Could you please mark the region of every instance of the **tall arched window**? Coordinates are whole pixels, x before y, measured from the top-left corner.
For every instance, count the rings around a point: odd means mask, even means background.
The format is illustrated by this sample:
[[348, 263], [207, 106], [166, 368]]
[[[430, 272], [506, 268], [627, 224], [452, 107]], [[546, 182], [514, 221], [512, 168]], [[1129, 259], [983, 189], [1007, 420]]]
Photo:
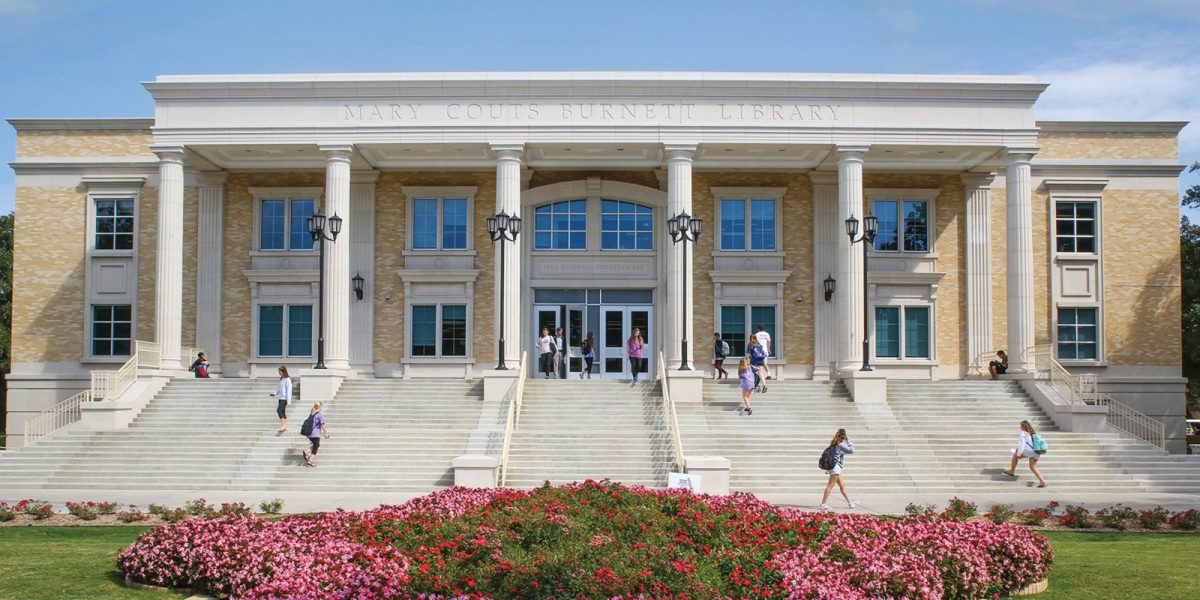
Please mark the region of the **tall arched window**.
[[601, 215], [601, 250], [653, 250], [653, 213], [650, 207], [630, 202], [611, 200], [602, 200]]
[[586, 233], [586, 199], [577, 199], [558, 202], [537, 207], [535, 213], [534, 248], [538, 250], [587, 250]]

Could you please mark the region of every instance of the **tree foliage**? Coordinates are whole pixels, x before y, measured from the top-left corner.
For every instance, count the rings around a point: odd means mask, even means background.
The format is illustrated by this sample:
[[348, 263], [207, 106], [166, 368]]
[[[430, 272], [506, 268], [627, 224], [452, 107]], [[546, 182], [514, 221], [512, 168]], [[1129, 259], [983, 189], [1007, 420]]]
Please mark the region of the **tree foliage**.
[[11, 322], [12, 309], [13, 237], [14, 214], [0, 216], [0, 372], [8, 373], [10, 362]]
[[[1183, 373], [1189, 380], [1187, 396], [1189, 408], [1193, 411], [1200, 411], [1200, 224], [1192, 223], [1187, 216], [1182, 216], [1180, 228], [1181, 258], [1182, 331], [1183, 355], [1182, 359]], [[1200, 208], [1200, 183], [1185, 190], [1181, 199], [1182, 206], [1189, 208]], [[1200, 171], [1200, 160], [1190, 166], [1189, 172]]]

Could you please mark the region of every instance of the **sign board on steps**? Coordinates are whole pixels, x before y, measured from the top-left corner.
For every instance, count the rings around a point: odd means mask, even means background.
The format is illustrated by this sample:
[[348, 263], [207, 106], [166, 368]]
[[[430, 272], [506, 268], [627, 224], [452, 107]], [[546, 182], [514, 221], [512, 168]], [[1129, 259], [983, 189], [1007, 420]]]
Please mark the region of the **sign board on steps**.
[[694, 492], [700, 492], [701, 482], [701, 476], [696, 474], [670, 472], [668, 478], [668, 489], [675, 489], [679, 488], [690, 490]]

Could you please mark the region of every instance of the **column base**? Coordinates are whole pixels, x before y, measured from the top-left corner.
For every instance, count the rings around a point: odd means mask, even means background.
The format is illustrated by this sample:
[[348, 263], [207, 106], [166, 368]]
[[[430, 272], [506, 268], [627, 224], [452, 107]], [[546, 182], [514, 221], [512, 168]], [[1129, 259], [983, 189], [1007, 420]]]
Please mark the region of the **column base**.
[[328, 368], [324, 369], [298, 369], [296, 375], [301, 384], [300, 401], [309, 405], [316, 402], [328, 403], [334, 399], [342, 383], [350, 374], [348, 369], [337, 369]]
[[880, 371], [866, 371], [854, 370], [852, 371], [842, 371], [840, 375], [855, 402], [876, 402], [887, 403], [887, 377], [885, 373]]

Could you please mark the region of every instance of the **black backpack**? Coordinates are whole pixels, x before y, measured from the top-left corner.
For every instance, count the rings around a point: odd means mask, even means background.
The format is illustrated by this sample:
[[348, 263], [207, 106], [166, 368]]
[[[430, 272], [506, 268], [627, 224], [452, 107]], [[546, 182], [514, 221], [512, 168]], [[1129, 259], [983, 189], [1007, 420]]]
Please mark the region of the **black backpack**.
[[832, 470], [836, 465], [836, 459], [835, 454], [836, 450], [836, 446], [828, 446], [822, 453], [818, 462], [819, 469], [826, 471]]
[[300, 429], [300, 434], [307, 437], [311, 435], [313, 431], [314, 427], [314, 421], [315, 413], [309, 416], [303, 423]]

